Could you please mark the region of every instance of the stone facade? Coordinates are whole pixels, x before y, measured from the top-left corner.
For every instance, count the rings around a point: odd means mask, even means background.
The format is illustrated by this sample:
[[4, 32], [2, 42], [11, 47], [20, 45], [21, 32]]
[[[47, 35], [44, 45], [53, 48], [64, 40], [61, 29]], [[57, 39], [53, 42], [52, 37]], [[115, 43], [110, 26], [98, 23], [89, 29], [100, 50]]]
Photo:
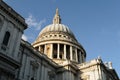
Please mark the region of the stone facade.
[[74, 35], [70, 29], [66, 26], [63, 24], [61, 24], [61, 19], [59, 15], [58, 9], [56, 9], [56, 13], [53, 19], [53, 24], [51, 24], [45, 27], [40, 33], [38, 37], [32, 45], [26, 41], [22, 40], [21, 39], [24, 29], [28, 28], [27, 27], [27, 23], [26, 25], [24, 18], [22, 17], [9, 6], [4, 2], [0, 0], [0, 80], [119, 80], [119, 79], [115, 71], [112, 67], [112, 63], [111, 62], [107, 63], [103, 63], [101, 59], [101, 58], [94, 59], [88, 62], [86, 62], [86, 53], [84, 49], [81, 44], [77, 41]]
[[24, 18], [23, 18], [10, 7], [5, 3], [1, 0], [0, 1], [0, 80], [14, 80], [15, 76], [16, 78], [16, 73], [17, 69], [21, 66], [20, 63], [20, 61], [18, 59], [18, 55], [20, 44], [21, 38], [23, 31], [23, 30], [27, 28], [27, 26], [25, 22]]

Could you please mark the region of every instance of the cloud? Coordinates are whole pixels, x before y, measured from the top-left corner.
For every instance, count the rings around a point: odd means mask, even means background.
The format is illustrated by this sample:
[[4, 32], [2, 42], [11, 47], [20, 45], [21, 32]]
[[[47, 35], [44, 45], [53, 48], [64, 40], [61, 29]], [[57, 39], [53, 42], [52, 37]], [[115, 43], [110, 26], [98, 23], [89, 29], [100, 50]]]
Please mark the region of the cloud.
[[27, 41], [28, 40], [27, 36], [23, 34], [22, 37], [23, 40]]
[[38, 21], [36, 19], [32, 14], [29, 14], [28, 18], [25, 18], [25, 20], [29, 27], [34, 27], [36, 31], [37, 30], [40, 30], [42, 25], [46, 22], [46, 19], [45, 19]]
[[42, 20], [37, 24], [36, 29], [36, 30], [40, 30], [42, 25], [43, 24], [47, 21], [44, 19]]

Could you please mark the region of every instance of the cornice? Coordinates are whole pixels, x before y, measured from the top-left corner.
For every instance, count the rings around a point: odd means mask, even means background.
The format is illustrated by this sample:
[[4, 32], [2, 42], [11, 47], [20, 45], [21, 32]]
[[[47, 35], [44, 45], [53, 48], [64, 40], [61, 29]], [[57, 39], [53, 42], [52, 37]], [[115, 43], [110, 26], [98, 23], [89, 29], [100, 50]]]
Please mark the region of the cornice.
[[21, 16], [14, 10], [3, 1], [1, 0], [0, 3], [0, 10], [4, 11], [4, 12], [12, 18], [17, 22], [23, 26], [24, 26], [24, 30], [25, 29], [27, 28], [27, 24], [25, 23], [25, 19]]

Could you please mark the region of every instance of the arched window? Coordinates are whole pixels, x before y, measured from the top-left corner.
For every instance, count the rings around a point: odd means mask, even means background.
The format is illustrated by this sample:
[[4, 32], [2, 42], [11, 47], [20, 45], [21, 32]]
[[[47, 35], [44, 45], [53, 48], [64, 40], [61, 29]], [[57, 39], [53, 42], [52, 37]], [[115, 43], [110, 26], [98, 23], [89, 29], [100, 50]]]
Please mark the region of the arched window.
[[11, 34], [7, 31], [5, 34], [3, 41], [3, 43], [6, 47], [7, 46], [9, 41], [10, 35]]

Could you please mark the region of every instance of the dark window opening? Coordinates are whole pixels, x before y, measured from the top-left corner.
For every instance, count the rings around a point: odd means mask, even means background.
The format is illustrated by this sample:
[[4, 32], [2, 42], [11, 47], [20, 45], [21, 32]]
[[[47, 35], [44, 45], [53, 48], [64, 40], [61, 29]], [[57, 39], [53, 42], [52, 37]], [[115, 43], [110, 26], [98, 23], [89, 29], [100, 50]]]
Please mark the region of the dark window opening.
[[10, 35], [11, 34], [7, 31], [5, 34], [3, 41], [3, 43], [6, 47], [7, 46], [9, 41]]
[[33, 76], [31, 79], [32, 80], [34, 80]]
[[66, 45], [66, 57], [69, 61], [70, 59], [70, 46], [68, 45]]
[[53, 44], [53, 58], [57, 58], [57, 44]]
[[58, 35], [53, 35], [56, 37]]
[[62, 60], [64, 57], [64, 45], [62, 44], [60, 44], [60, 54], [59, 56]]
[[40, 52], [43, 53], [44, 53], [44, 45], [41, 45], [40, 48]]
[[60, 38], [62, 35], [59, 35]]
[[76, 60], [76, 52], [74, 46], [72, 52], [73, 56], [72, 54], [73, 57], [73, 60]]
[[39, 50], [39, 47], [35, 47], [36, 50]]
[[81, 53], [82, 61], [80, 62], [84, 62], [84, 55], [85, 54]]
[[66, 36], [62, 36], [65, 37], [66, 39]]
[[73, 53], [73, 60], [76, 60], [76, 54], [74, 50]]
[[49, 36], [52, 37], [52, 35]]
[[81, 51], [77, 50], [78, 54], [77, 53], [78, 57], [78, 61], [80, 64], [80, 52]]

